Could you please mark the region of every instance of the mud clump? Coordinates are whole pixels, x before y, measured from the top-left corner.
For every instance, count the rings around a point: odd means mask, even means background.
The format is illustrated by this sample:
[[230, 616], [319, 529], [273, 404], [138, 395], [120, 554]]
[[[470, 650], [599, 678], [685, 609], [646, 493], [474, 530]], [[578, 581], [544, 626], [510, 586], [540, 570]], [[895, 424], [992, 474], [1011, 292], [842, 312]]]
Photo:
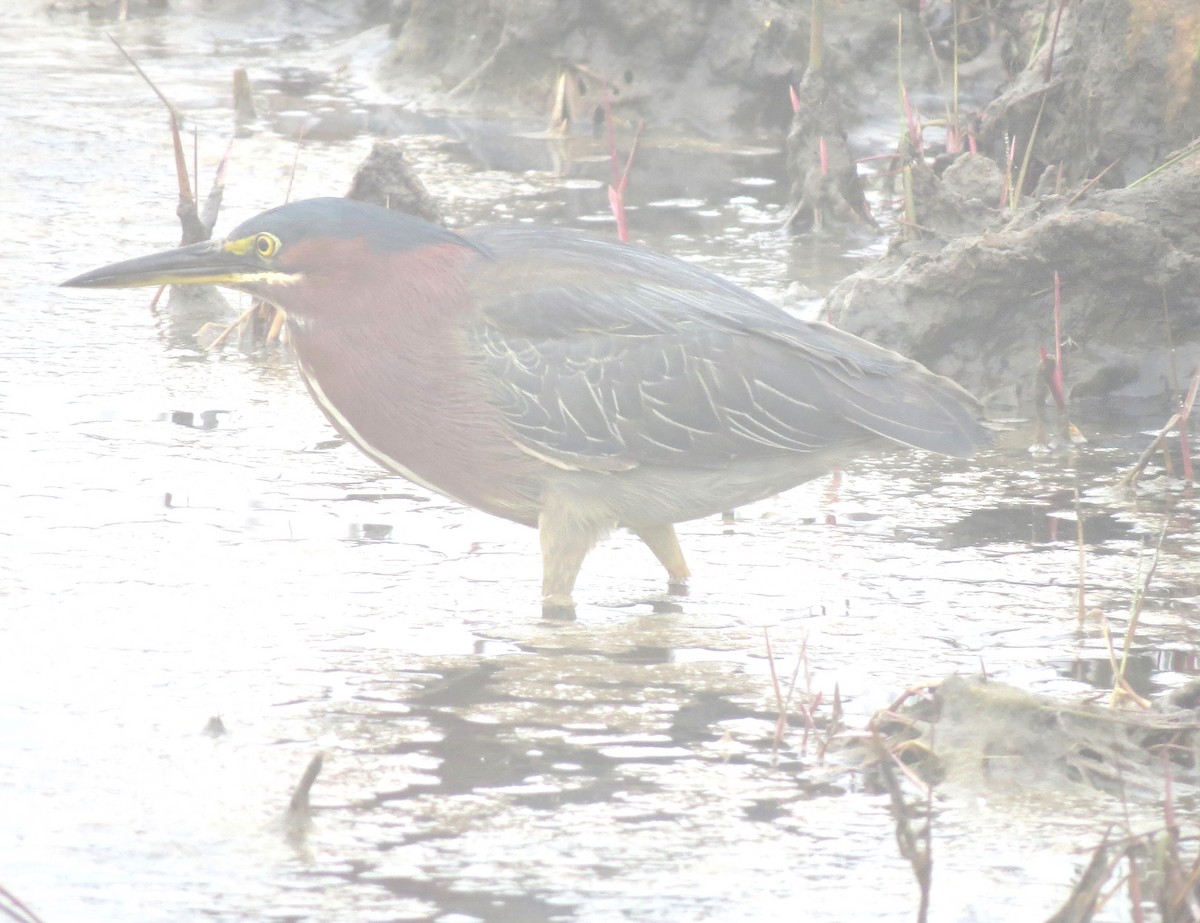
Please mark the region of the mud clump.
[[1169, 764], [1174, 786], [1194, 787], [1200, 779], [1195, 759], [1200, 738], [1200, 720], [1195, 711], [1170, 704], [1152, 711], [1129, 711], [1058, 701], [983, 678], [952, 675], [901, 710], [899, 719], [879, 724], [890, 750], [897, 752], [930, 784], [947, 785], [976, 794], [995, 788], [1057, 790], [1083, 787], [1119, 797], [1135, 793], [1161, 795], [1166, 784], [1164, 758]]

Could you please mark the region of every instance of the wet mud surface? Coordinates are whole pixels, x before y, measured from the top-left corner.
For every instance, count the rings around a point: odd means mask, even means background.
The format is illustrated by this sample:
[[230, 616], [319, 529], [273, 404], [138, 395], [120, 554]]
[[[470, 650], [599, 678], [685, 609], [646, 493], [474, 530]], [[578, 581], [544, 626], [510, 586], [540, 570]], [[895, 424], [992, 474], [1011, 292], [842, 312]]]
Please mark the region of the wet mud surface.
[[[334, 438], [282, 354], [204, 353], [193, 335], [206, 322], [233, 320], [239, 303], [149, 304], [150, 292], [76, 293], [54, 287], [73, 272], [173, 244], [174, 177], [164, 111], [94, 24], [31, 17], [0, 24], [9, 131], [0, 192], [8, 226], [0, 291], [0, 508], [0, 881], [52, 923], [89, 920], [506, 921], [913, 919], [917, 888], [896, 849], [887, 799], [836, 753], [822, 763], [797, 711], [778, 745], [771, 664], [786, 684], [804, 651], [795, 697], [839, 694], [853, 727], [918, 681], [981, 671], [1025, 690], [1075, 700], [1104, 694], [1112, 679], [1099, 616], [1077, 621], [1077, 515], [1083, 513], [1085, 600], [1119, 638], [1161, 532], [1166, 531], [1133, 646], [1131, 676], [1141, 695], [1160, 695], [1197, 674], [1199, 581], [1194, 494], [1155, 466], [1138, 490], [1116, 484], [1167, 416], [1163, 408], [1078, 407], [1072, 416], [1091, 441], [1067, 452], [1029, 453], [1035, 427], [1023, 417], [1002, 425], [995, 447], [969, 463], [898, 452], [869, 458], [771, 501], [679, 529], [696, 577], [690, 595], [665, 612], [658, 568], [632, 537], [617, 534], [587, 560], [573, 624], [541, 620], [536, 536], [386, 476]], [[612, 232], [604, 187], [609, 165], [592, 146], [569, 151], [502, 125], [441, 120], [382, 106], [349, 74], [349, 97], [296, 103], [236, 140], [219, 230], [285, 198], [296, 162], [292, 197], [342, 193], [373, 140], [369, 131], [339, 131], [298, 144], [289, 128], [325, 106], [405, 134], [406, 151], [453, 224], [530, 218]], [[787, 211], [781, 152], [645, 143], [633, 171], [630, 223], [634, 236], [710, 267], [799, 311], [883, 247], [882, 238], [790, 238], [777, 231]], [[1051, 915], [1107, 825], [1126, 816], [1120, 799], [1091, 789], [1025, 785], [935, 795], [933, 920], [1031, 920]], [[127, 24], [117, 35], [199, 128], [202, 189], [232, 132], [227, 83], [235, 66], [268, 83], [286, 66], [333, 74], [351, 49], [337, 33], [296, 45], [283, 25], [263, 24], [253, 44], [205, 20]], [[315, 753], [325, 754], [308, 818], [287, 815], [292, 789]], [[1162, 822], [1155, 797], [1129, 803], [1134, 822]]]

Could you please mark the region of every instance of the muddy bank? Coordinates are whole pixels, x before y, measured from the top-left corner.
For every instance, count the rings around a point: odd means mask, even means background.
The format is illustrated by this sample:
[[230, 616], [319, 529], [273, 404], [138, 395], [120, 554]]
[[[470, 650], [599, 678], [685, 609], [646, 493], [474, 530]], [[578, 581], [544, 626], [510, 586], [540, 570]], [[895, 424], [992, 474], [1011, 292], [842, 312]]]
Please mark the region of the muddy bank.
[[1032, 44], [1026, 65], [980, 113], [979, 156], [943, 151], [935, 158], [908, 152], [903, 229], [882, 261], [840, 283], [826, 305], [836, 324], [919, 358], [997, 404], [1020, 405], [1038, 392], [1039, 350], [1055, 351], [1053, 308], [1055, 272], [1062, 284], [1062, 335], [1068, 392], [1074, 396], [1147, 398], [1181, 390], [1200, 358], [1200, 266], [1195, 255], [1200, 253], [1200, 152], [1191, 144], [1200, 100], [1196, 78], [1200, 13], [1191, 3], [1096, 0], [1066, 6], [1041, 45]]
[[410, 0], [395, 5], [391, 26], [395, 44], [383, 72], [399, 85], [421, 87], [452, 108], [549, 121], [562, 121], [589, 131], [602, 109], [606, 86], [613, 109], [624, 119], [644, 118], [660, 128], [669, 125], [705, 135], [778, 131], [790, 115], [787, 89], [796, 50], [807, 42], [807, 12], [792, 4], [706, 1], [682, 6], [670, 0], [634, 4], [601, 0], [506, 2], [483, 0], [449, 4], [434, 0]]
[[[1136, 187], [1099, 192], [1074, 202], [1066, 195], [1047, 196], [1006, 222], [998, 209], [995, 228], [945, 241], [902, 242], [876, 264], [842, 281], [827, 299], [835, 323], [861, 336], [889, 345], [950, 376], [993, 403], [1013, 405], [1028, 401], [1036, 391], [1040, 346], [1054, 352], [1054, 272], [1060, 273], [1067, 384], [1071, 395], [1149, 397], [1180, 387], [1200, 357], [1200, 153], [1196, 152]], [[951, 181], [938, 182], [936, 195], [957, 219], [968, 209], [987, 209], [978, 198], [965, 199]]]
[[1026, 66], [983, 108], [980, 139], [984, 150], [1002, 163], [1015, 137], [1020, 158], [1029, 147], [1028, 187], [1032, 189], [1044, 172], [1051, 171], [1042, 189], [1064, 188], [1104, 173], [1103, 184], [1114, 187], [1132, 183], [1162, 163], [1170, 153], [1191, 143], [1200, 120], [1199, 76], [1200, 7], [1191, 0], [1085, 0], [1068, 4], [1049, 26], [1051, 40], [1036, 45], [1033, 30], [1024, 41], [1033, 48]]

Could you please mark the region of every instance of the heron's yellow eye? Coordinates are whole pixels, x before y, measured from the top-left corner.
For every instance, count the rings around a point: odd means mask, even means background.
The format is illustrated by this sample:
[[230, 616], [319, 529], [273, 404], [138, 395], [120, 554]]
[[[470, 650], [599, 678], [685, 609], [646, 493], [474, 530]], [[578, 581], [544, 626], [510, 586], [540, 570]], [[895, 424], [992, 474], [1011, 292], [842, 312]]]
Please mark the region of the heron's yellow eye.
[[257, 234], [254, 240], [254, 247], [257, 253], [264, 258], [269, 258], [274, 256], [280, 248], [280, 240], [272, 234], [265, 232]]

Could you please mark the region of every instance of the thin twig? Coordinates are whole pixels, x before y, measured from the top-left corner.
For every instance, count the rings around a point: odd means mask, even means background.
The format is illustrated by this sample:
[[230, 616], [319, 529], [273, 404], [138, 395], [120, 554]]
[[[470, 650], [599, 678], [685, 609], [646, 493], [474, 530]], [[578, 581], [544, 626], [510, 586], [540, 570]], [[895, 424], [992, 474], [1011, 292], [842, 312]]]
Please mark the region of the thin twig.
[[110, 34], [105, 34], [148, 85], [174, 118], [182, 120], [182, 115], [160, 90], [136, 61], [123, 47], [117, 39]]
[[1086, 565], [1086, 556], [1084, 520], [1079, 488], [1077, 484], [1074, 489], [1074, 497], [1076, 520], [1076, 532], [1078, 555], [1077, 617], [1079, 624], [1082, 625], [1085, 619], [1086, 609], [1086, 585], [1085, 581]]
[[1118, 158], [1111, 162], [1067, 200], [1064, 207], [1069, 207], [1074, 204], [1077, 200], [1087, 194], [1099, 181], [1102, 177], [1120, 162]]
[[771, 679], [777, 706], [777, 722], [773, 740], [772, 757], [776, 756], [782, 735], [782, 730], [786, 723], [786, 713], [784, 709], [784, 700], [775, 665], [773, 653], [769, 636], [769, 629], [764, 626], [763, 632]]
[[43, 923], [42, 918], [38, 915], [14, 894], [0, 884], [0, 897], [17, 909], [0, 904], [0, 911], [18, 923]]
[[1149, 445], [1143, 452], [1133, 467], [1122, 477], [1122, 484], [1127, 487], [1135, 484], [1165, 439], [1176, 426], [1180, 417], [1180, 413], [1175, 413], [1160, 430]]
[[[901, 856], [910, 863], [920, 891], [920, 900], [917, 921], [923, 923], [928, 919], [932, 873], [931, 838], [931, 813], [926, 813], [924, 830], [915, 833], [910, 823], [909, 808], [895, 772], [896, 768], [913, 780], [912, 772], [886, 748], [881, 737], [876, 733], [874, 739], [878, 754], [878, 766], [880, 774], [888, 793], [895, 825], [895, 836]], [[932, 788], [915, 781], [923, 788], [928, 812], [931, 807]]]
[[[1119, 664], [1114, 662], [1115, 673], [1112, 700], [1114, 706], [1122, 695], [1131, 697], [1143, 707], [1148, 707], [1150, 703], [1133, 691], [1126, 678], [1126, 673], [1130, 651], [1150, 584], [1158, 565], [1163, 543], [1170, 524], [1169, 513], [1165, 519], [1147, 570], [1131, 601], [1129, 617]], [[1109, 641], [1110, 657], [1112, 656], [1111, 643]], [[1142, 565], [1139, 558], [1139, 570]]]
[[248, 319], [258, 308], [258, 304], [256, 301], [234, 321], [227, 326], [208, 347], [206, 351], [211, 352], [217, 349], [223, 345], [233, 331], [245, 323]]
[[1025, 185], [1029, 165], [1038, 134], [1040, 123], [1048, 94], [1043, 92], [1039, 107], [1022, 159], [1021, 166], [1013, 192], [1010, 205], [1014, 210], [1019, 203], [1021, 195]]

